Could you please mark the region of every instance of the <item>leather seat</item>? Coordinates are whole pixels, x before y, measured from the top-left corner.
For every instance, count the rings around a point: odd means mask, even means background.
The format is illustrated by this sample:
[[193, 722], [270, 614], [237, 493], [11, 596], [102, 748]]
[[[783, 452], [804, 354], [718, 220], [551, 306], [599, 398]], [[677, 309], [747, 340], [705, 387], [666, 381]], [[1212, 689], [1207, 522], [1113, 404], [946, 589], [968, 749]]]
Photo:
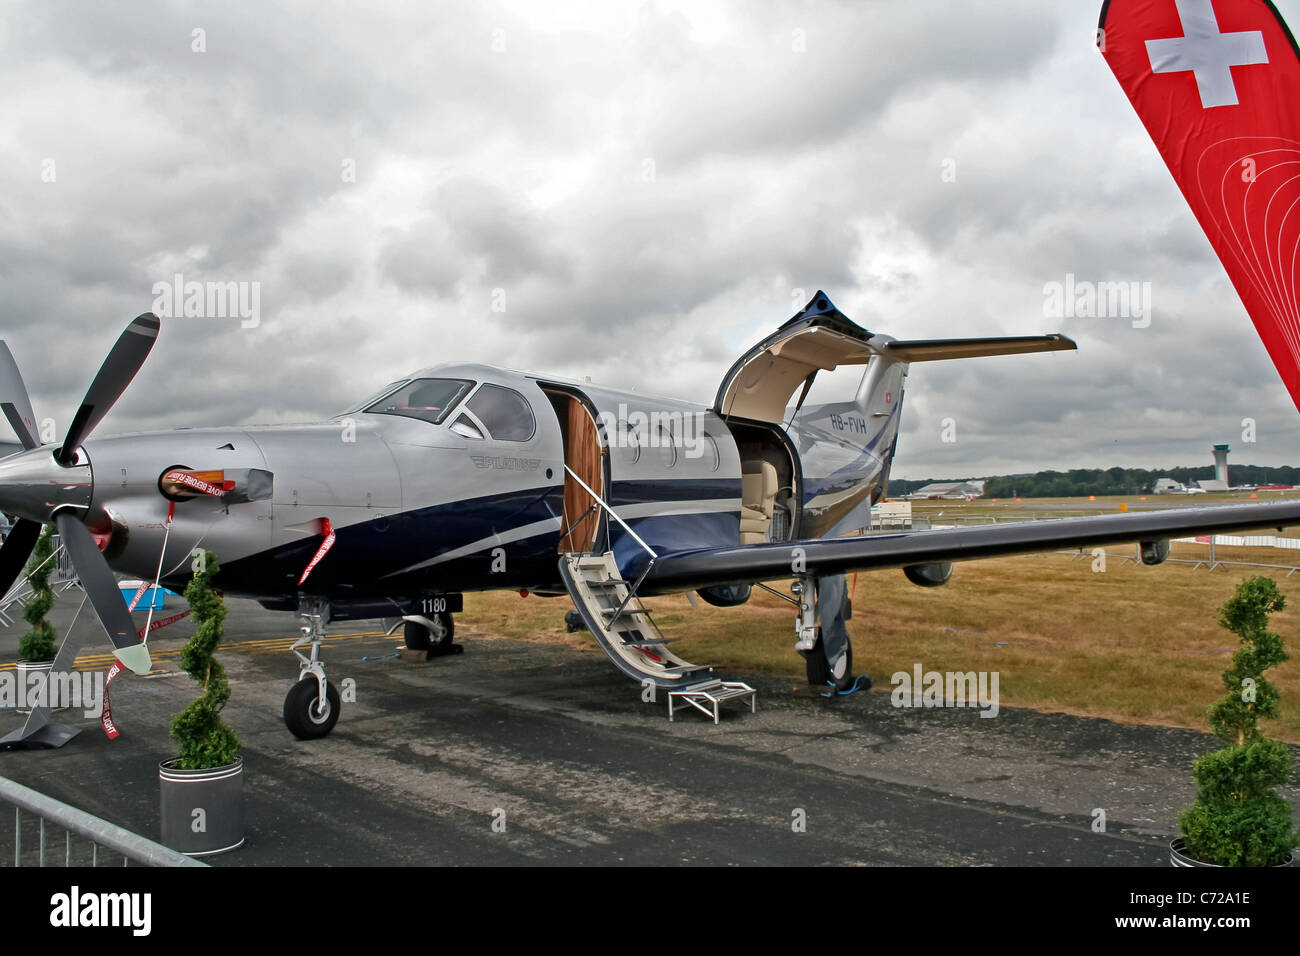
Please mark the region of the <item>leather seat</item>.
[[776, 468], [768, 461], [751, 461], [742, 464], [742, 499], [740, 535], [742, 545], [764, 542], [771, 525], [778, 482]]

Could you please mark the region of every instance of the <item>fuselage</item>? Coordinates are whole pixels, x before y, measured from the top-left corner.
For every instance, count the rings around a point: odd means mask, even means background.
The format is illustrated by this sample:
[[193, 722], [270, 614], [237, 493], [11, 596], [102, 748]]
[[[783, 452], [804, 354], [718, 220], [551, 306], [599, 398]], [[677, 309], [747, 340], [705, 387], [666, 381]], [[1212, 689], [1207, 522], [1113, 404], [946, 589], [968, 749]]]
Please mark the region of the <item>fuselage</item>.
[[[733, 546], [742, 541], [743, 473], [768, 463], [779, 485], [769, 501], [765, 540], [816, 538], [863, 526], [880, 486], [897, 425], [897, 407], [873, 422], [854, 402], [805, 408], [786, 426], [722, 416], [712, 407], [481, 365], [441, 365], [416, 372], [389, 387], [377, 401], [325, 421], [310, 424], [177, 429], [87, 440], [80, 474], [90, 489], [85, 522], [101, 537], [110, 565], [119, 572], [183, 588], [195, 550], [211, 550], [222, 564], [218, 581], [227, 592], [294, 607], [300, 590], [381, 616], [386, 601], [404, 612], [423, 596], [476, 590], [516, 589], [560, 594], [559, 553], [571, 550], [611, 550], [628, 574], [658, 553]], [[171, 495], [173, 518], [160, 479], [178, 469], [233, 478], [269, 472], [272, 481], [259, 495], [222, 499], [201, 494]], [[298, 580], [322, 543], [322, 519], [328, 519], [337, 540], [301, 586]], [[587, 488], [598, 493], [605, 505], [595, 507]]]

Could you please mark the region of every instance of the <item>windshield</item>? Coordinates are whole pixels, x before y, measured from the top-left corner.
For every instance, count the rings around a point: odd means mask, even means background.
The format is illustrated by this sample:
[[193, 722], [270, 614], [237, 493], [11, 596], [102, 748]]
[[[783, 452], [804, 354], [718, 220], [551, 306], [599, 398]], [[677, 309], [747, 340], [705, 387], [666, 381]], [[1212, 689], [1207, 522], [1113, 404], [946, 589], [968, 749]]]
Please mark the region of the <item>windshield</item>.
[[366, 413], [379, 414], [389, 414], [420, 419], [435, 424], [441, 423], [473, 385], [471, 381], [447, 379], [415, 379], [399, 386], [363, 409]]
[[401, 380], [389, 384], [369, 395], [362, 401], [349, 406], [346, 410], [340, 412], [338, 417], [355, 414], [363, 411], [401, 386], [405, 384], [410, 380]]

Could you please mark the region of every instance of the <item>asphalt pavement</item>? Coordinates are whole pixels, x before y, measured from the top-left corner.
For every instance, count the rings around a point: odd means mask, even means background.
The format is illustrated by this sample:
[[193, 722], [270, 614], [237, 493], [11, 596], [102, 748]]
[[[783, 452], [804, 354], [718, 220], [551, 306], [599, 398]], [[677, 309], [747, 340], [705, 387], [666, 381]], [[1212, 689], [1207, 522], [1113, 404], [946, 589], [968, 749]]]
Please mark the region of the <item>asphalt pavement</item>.
[[[296, 636], [297, 618], [231, 598], [222, 656], [234, 690], [225, 716], [244, 742], [246, 844], [209, 862], [216, 866], [419, 865], [1166, 865], [1178, 809], [1193, 800], [1192, 763], [1216, 744], [1208, 734], [1003, 707], [995, 718], [981, 718], [977, 709], [897, 708], [882, 690], [826, 700], [789, 681], [730, 673], [758, 688], [757, 712], [725, 708], [720, 725], [692, 711], [669, 723], [663, 696], [651, 703], [595, 649], [505, 639], [457, 619], [462, 655], [414, 661], [397, 655], [401, 639], [384, 636], [377, 622], [338, 624], [322, 652], [329, 673], [350, 698], [332, 735], [312, 742], [293, 739], [282, 722], [283, 701], [299, 670], [287, 647]], [[124, 677], [113, 684], [112, 707], [122, 735], [109, 741], [96, 719], [65, 711], [57, 718], [82, 730], [61, 750], [0, 753], [0, 774], [151, 838], [159, 837], [158, 763], [175, 755], [167, 721], [197, 694], [175, 659], [190, 630], [188, 619], [156, 633], [154, 674]], [[20, 623], [0, 630], [0, 661], [13, 661]], [[82, 667], [106, 667], [109, 648], [103, 643], [84, 649]], [[79, 600], [76, 590], [61, 598], [54, 617], [65, 625]], [[0, 710], [0, 736], [22, 725], [13, 710]], [[0, 827], [0, 855], [12, 836]], [[558, 619], [569, 605], [553, 598]]]

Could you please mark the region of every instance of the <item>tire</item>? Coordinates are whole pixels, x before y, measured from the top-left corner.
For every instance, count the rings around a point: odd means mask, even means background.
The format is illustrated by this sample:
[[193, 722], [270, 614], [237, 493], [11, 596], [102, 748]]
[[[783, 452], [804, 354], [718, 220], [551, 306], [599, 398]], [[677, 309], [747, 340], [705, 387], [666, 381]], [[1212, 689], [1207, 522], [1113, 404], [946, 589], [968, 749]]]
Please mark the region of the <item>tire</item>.
[[854, 679], [852, 668], [852, 643], [847, 647], [842, 666], [842, 674], [833, 675], [825, 656], [823, 642], [819, 638], [813, 649], [807, 652], [801, 652], [805, 658], [807, 679], [809, 684], [818, 687], [833, 685], [837, 691], [847, 690], [853, 685]]
[[308, 676], [295, 684], [286, 697], [284, 707], [284, 718], [286, 726], [294, 736], [300, 739], [318, 739], [329, 734], [338, 720], [341, 704], [339, 693], [332, 683], [326, 682], [325, 714], [316, 713], [319, 692], [318, 683], [315, 677]]
[[429, 617], [435, 628], [432, 633], [417, 622], [407, 621], [404, 625], [404, 639], [408, 649], [429, 651], [452, 643], [454, 632], [454, 618], [450, 612], [442, 612]]

